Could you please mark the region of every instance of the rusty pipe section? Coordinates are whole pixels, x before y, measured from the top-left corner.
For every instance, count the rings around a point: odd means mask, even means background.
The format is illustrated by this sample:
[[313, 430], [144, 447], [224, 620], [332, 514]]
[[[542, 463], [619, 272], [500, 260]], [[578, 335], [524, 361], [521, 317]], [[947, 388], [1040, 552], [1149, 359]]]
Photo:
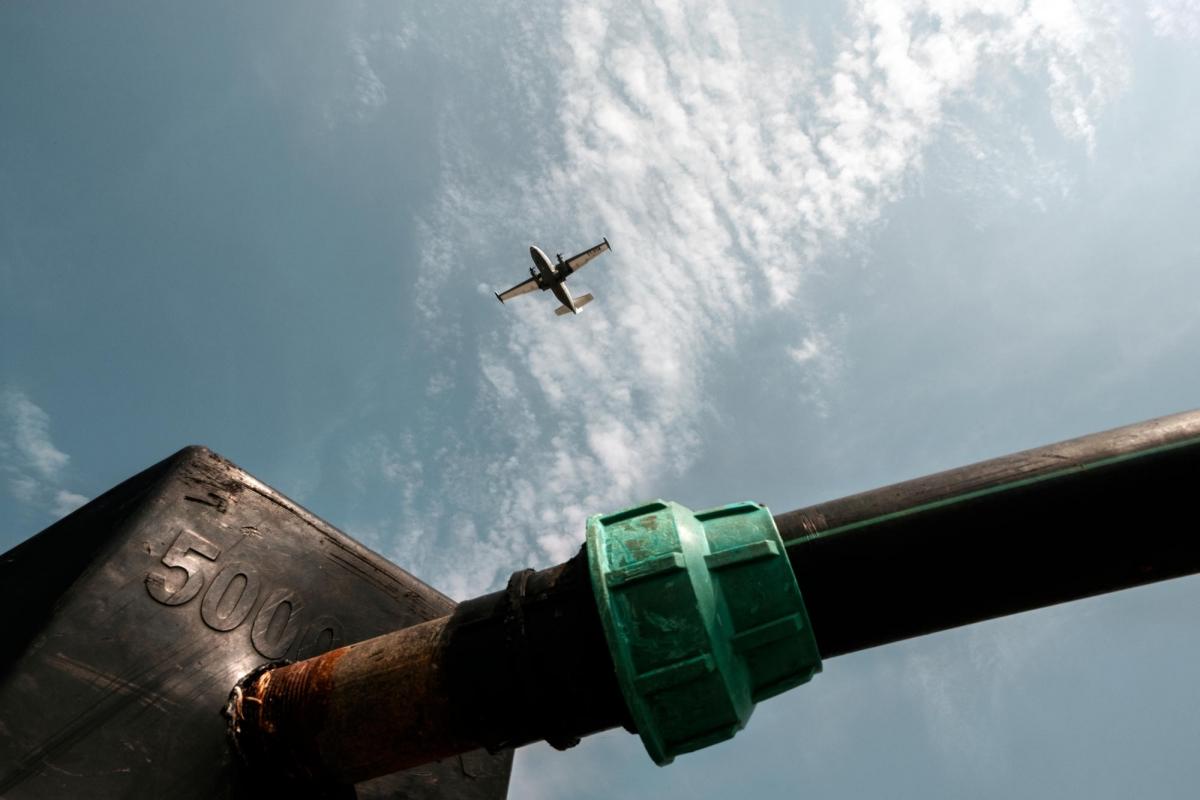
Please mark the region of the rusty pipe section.
[[234, 691], [227, 709], [236, 747], [255, 770], [286, 775], [305, 785], [350, 784], [482, 747], [494, 751], [542, 740], [562, 749], [574, 745], [581, 736], [623, 724], [632, 729], [607, 650], [591, 590], [584, 551], [569, 561], [542, 571], [524, 570], [513, 574], [505, 590], [464, 602], [450, 615], [332, 651], [305, 661], [258, 671], [245, 678]]
[[372, 639], [359, 645], [343, 647], [298, 663], [256, 673], [236, 688], [229, 711], [239, 732], [238, 747], [256, 765], [267, 766], [303, 782], [350, 783], [474, 749], [480, 745], [454, 729], [446, 679], [444, 642], [452, 617], [444, 617]]

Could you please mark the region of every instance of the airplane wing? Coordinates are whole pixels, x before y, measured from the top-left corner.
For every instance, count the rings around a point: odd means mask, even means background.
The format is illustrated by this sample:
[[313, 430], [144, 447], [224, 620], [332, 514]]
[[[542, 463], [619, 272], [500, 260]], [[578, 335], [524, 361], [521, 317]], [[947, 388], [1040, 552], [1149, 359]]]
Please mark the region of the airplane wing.
[[502, 303], [508, 300], [539, 288], [536, 278], [532, 277], [502, 293], [495, 293], [498, 300]]
[[558, 268], [564, 278], [572, 274], [577, 271], [594, 258], [611, 249], [606, 237], [603, 242], [568, 259]]

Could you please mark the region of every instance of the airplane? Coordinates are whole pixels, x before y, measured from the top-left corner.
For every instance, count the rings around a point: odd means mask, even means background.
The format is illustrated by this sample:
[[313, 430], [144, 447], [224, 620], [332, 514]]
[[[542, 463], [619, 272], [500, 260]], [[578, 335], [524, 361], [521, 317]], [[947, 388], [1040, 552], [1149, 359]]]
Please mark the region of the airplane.
[[564, 282], [567, 278], [594, 258], [611, 249], [608, 241], [605, 237], [603, 242], [564, 260], [561, 253], [557, 253], [557, 263], [553, 265], [545, 253], [536, 246], [530, 246], [530, 254], [536, 268], [530, 268], [530, 278], [502, 293], [493, 293], [501, 303], [536, 289], [544, 291], [551, 290], [562, 305], [554, 311], [556, 315], [562, 316], [568, 313], [578, 314], [582, 307], [593, 300], [593, 296], [589, 293], [576, 298], [572, 297]]

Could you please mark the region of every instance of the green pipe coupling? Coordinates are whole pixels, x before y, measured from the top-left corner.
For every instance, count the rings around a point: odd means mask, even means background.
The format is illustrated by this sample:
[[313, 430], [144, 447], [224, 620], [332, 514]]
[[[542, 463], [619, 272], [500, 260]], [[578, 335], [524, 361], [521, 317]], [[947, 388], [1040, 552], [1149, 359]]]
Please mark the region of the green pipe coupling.
[[588, 518], [587, 528], [589, 567], [600, 616], [623, 695], [649, 755], [659, 765], [669, 764], [675, 756], [731, 738], [746, 724], [756, 702], [806, 682], [821, 669], [820, 656], [798, 586], [770, 512], [762, 505], [744, 502], [696, 513], [676, 503], [656, 501], [615, 514]]

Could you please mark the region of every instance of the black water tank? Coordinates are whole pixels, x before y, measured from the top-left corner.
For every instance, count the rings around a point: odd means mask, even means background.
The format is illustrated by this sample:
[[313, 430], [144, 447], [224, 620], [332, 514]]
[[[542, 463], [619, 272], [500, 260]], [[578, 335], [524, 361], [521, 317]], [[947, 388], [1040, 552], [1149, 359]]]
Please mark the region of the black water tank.
[[507, 790], [512, 754], [480, 751], [349, 787], [306, 787], [252, 784], [229, 746], [222, 710], [234, 682], [257, 666], [278, 659], [296, 659], [450, 613], [454, 602], [205, 448], [191, 446], [132, 478], [0, 557], [0, 796], [7, 798], [158, 797], [178, 799], [320, 793], [338, 796], [500, 800]]

